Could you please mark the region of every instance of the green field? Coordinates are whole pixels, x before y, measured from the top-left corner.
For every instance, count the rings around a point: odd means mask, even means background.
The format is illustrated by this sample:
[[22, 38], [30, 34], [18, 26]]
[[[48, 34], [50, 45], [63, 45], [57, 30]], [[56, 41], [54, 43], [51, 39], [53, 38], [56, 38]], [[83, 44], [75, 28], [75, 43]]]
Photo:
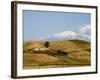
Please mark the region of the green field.
[[90, 66], [91, 60], [90, 62], [91, 54], [90, 44], [91, 43], [80, 40], [66, 40], [62, 41], [53, 41], [49, 42], [49, 46], [48, 49], [50, 50], [46, 51], [35, 51], [31, 49], [38, 48], [45, 48], [45, 44], [44, 46], [45, 41], [24, 41], [23, 46], [24, 47], [23, 51], [24, 49], [23, 54], [24, 54], [23, 59], [24, 60], [23, 63], [23, 68], [25, 69], [29, 69], [44, 68], [50, 68], [65, 67], [70, 67], [85, 66]]

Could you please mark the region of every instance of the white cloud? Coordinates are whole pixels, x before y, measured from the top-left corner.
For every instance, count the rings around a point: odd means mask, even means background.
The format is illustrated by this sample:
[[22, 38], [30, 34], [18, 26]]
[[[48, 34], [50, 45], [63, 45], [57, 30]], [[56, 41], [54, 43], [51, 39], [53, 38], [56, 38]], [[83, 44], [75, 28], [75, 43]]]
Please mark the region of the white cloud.
[[91, 25], [90, 24], [83, 27], [81, 27], [79, 33], [87, 34], [91, 34]]
[[76, 36], [78, 34], [76, 32], [72, 31], [66, 31], [58, 33], [57, 33], [53, 36], [57, 37], [61, 37], [72, 36]]
[[59, 40], [68, 40], [77, 39], [86, 41], [90, 41], [91, 40], [90, 35], [91, 37], [91, 26], [89, 25], [85, 25], [87, 26], [84, 26], [79, 29], [78, 30], [77, 32], [73, 31], [65, 31], [54, 34], [46, 38], [43, 39], [46, 40], [52, 40], [50, 41]]

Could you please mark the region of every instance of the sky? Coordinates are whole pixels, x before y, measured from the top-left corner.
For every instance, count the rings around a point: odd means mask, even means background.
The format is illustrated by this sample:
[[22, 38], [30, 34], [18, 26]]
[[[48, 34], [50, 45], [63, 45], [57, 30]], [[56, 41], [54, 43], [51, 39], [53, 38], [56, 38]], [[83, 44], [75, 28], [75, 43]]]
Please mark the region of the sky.
[[67, 31], [77, 31], [75, 32], [82, 30], [81, 33], [83, 30], [83, 32], [87, 30], [87, 25], [88, 25], [92, 24], [90, 23], [91, 21], [90, 22], [91, 18], [91, 15], [88, 13], [83, 13], [67, 12], [63, 12], [47, 11], [41, 11], [27, 10], [23, 10], [23, 38], [25, 41], [28, 40], [36, 40], [48, 37], [49, 36], [60, 32]]

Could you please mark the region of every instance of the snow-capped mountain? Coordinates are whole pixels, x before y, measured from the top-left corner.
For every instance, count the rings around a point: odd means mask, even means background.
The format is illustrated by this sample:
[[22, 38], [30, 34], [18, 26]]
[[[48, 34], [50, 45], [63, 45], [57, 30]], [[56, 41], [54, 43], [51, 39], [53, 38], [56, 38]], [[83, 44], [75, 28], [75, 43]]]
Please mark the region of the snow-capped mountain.
[[82, 40], [90, 42], [90, 36], [89, 35], [76, 32], [72, 31], [66, 31], [58, 33], [57, 33], [48, 37], [43, 39], [44, 40], [50, 41], [54, 41], [67, 40], [74, 40], [75, 39]]

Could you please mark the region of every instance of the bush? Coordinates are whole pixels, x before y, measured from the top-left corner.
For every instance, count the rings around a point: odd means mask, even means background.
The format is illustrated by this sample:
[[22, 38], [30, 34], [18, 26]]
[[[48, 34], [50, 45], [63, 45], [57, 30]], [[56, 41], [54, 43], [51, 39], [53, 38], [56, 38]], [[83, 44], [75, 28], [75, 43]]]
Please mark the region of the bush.
[[48, 48], [49, 46], [49, 42], [47, 40], [44, 45], [46, 45], [44, 46]]
[[57, 53], [60, 55], [68, 55], [68, 53], [60, 50], [57, 50]]

